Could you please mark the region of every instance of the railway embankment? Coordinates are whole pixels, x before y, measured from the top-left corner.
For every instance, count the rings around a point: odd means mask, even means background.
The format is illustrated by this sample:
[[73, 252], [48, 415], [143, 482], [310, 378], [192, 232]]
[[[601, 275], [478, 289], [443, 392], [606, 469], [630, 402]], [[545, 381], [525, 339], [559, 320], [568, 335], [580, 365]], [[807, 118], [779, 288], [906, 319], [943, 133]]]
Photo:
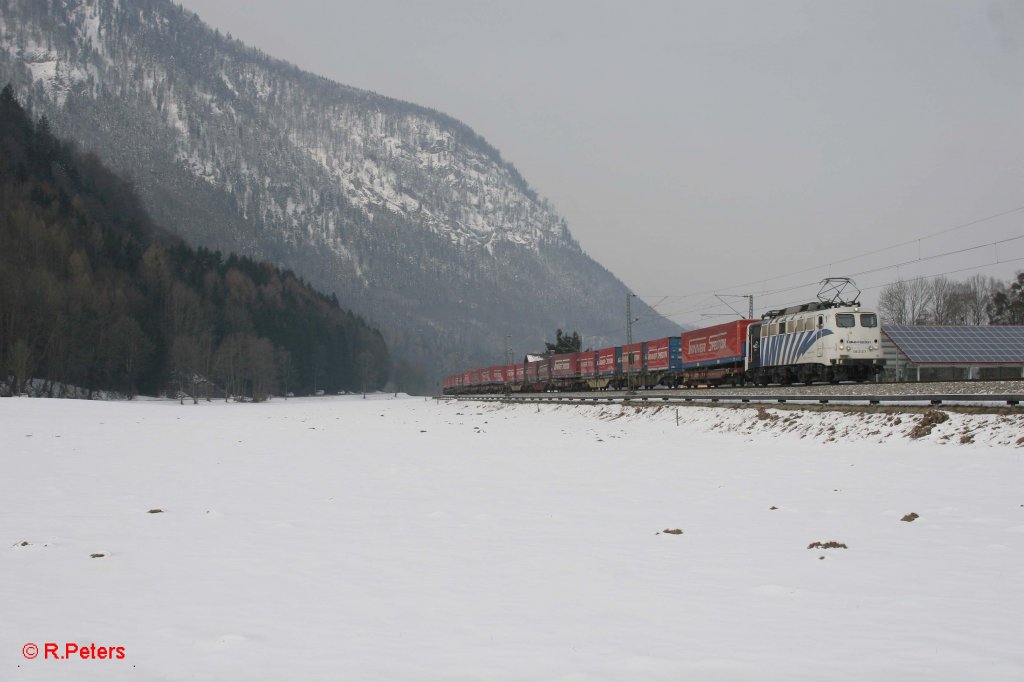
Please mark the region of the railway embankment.
[[692, 431], [729, 434], [760, 442], [764, 437], [784, 439], [808, 439], [826, 444], [855, 442], [867, 445], [883, 445], [894, 442], [913, 443], [932, 443], [951, 446], [1024, 448], [1024, 409], [1017, 407], [974, 405], [948, 405], [940, 406], [910, 405], [772, 404], [737, 403], [680, 405], [657, 402], [627, 402], [611, 404], [565, 403], [525, 403], [478, 403], [477, 411], [527, 410], [581, 416], [622, 424], [623, 438], [629, 438], [629, 424], [654, 422], [668, 429], [680, 429], [681, 437]]

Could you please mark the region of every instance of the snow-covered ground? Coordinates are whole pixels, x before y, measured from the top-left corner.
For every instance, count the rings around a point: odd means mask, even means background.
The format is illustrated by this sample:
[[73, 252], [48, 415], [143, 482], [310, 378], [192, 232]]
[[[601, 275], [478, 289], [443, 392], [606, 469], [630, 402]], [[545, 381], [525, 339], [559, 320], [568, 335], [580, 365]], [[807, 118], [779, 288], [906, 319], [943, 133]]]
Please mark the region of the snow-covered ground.
[[[511, 406], [378, 397], [280, 400], [258, 405], [0, 399], [0, 680], [856, 680], [1024, 680], [1024, 449], [1022, 416], [953, 416], [917, 440], [906, 436], [921, 416], [809, 414], [757, 409], [686, 408], [638, 411], [617, 407]], [[45, 660], [45, 644], [123, 647], [123, 660]], [[22, 656], [27, 643], [40, 647], [34, 661]], [[832, 541], [846, 548], [807, 548]]]

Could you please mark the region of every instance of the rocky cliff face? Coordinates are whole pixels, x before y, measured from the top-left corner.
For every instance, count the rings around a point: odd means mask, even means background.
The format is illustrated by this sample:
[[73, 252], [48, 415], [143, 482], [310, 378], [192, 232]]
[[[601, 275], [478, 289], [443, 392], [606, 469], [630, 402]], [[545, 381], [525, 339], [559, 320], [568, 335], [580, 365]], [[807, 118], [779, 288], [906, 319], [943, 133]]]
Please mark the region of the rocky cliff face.
[[[430, 377], [468, 365], [502, 362], [506, 335], [518, 353], [536, 349], [559, 326], [578, 330], [593, 343], [615, 340], [622, 333], [625, 286], [581, 251], [564, 221], [491, 146], [467, 126], [439, 112], [328, 81], [265, 55], [205, 26], [197, 16], [165, 0], [0, 0], [0, 81], [9, 82], [37, 116], [46, 115], [57, 132], [71, 137], [132, 178], [156, 220], [195, 243], [264, 258], [292, 269], [385, 329], [396, 355]], [[639, 310], [651, 337], [675, 328], [649, 310]]]

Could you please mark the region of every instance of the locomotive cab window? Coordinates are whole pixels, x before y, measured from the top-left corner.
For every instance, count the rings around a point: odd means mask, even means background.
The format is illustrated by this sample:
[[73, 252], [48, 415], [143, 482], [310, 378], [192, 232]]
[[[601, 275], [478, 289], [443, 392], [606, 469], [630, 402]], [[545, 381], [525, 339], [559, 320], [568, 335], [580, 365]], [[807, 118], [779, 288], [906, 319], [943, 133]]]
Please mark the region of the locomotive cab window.
[[877, 327], [877, 318], [876, 314], [870, 313], [864, 313], [860, 315], [860, 322], [862, 327], [870, 328]]
[[785, 334], [786, 332], [786, 325], [787, 325], [786, 321], [780, 321], [779, 326], [779, 333], [781, 334]]
[[817, 328], [819, 329], [823, 328], [824, 324], [824, 316], [820, 315], [817, 318]]
[[855, 326], [855, 316], [851, 313], [836, 313], [836, 326], [840, 328], [851, 328]]

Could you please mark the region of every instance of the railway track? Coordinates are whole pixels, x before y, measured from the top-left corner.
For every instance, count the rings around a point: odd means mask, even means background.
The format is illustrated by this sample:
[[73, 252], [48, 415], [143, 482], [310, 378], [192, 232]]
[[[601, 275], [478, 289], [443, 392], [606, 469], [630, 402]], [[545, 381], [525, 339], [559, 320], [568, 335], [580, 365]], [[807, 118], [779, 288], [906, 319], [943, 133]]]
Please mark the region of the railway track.
[[444, 396], [451, 399], [537, 403], [607, 404], [612, 403], [647, 404], [751, 404], [884, 405], [946, 405], [1009, 406], [1019, 408], [1024, 401], [1024, 380], [988, 382], [956, 382], [823, 385], [756, 388], [720, 388], [665, 390], [582, 392], [577, 393], [559, 392], [532, 394], [495, 394]]

